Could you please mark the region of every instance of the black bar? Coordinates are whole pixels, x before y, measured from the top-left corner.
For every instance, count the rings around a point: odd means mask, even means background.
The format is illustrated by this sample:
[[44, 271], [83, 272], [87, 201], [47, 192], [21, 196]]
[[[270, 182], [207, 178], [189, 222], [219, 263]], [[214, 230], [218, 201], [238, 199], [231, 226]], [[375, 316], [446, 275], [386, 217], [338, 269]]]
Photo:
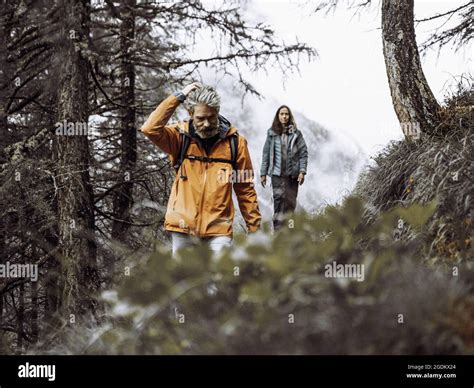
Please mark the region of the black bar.
[[[102, 383], [106, 387], [116, 384], [121, 387], [129, 385], [135, 387], [168, 387], [190, 381], [195, 386], [199, 383], [215, 386], [223, 386], [237, 383], [246, 386], [254, 386], [257, 382], [266, 388], [270, 383], [291, 387], [369, 387], [461, 387], [472, 388], [474, 384], [474, 356], [0, 356], [0, 388], [31, 386], [45, 386], [64, 387], [77, 386], [92, 387]], [[43, 377], [19, 377], [20, 367], [23, 374], [27, 373], [26, 366], [31, 373], [43, 371]], [[49, 371], [45, 367], [40, 370], [35, 369], [39, 365], [50, 366]], [[52, 365], [54, 365], [54, 381], [48, 381], [53, 379]], [[406, 377], [417, 373], [419, 377]], [[435, 374], [443, 377], [428, 377]]]

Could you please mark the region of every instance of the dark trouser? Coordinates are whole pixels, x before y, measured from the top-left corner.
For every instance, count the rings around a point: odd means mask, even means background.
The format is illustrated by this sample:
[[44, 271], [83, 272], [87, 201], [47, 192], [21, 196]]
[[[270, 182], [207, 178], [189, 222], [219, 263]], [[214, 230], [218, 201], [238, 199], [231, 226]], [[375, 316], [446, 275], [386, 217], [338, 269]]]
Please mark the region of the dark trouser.
[[274, 231], [282, 227], [284, 218], [288, 213], [293, 213], [296, 208], [298, 188], [298, 182], [296, 178], [292, 178], [288, 176], [280, 177], [281, 176], [272, 175], [271, 179], [273, 191], [274, 212], [273, 219], [273, 223]]

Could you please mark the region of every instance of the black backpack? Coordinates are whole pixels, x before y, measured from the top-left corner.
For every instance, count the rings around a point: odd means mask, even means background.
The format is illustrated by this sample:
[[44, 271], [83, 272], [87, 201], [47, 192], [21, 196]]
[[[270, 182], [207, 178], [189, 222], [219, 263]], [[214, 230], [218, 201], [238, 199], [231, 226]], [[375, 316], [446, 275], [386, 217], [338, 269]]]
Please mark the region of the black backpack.
[[[231, 164], [233, 169], [236, 170], [236, 166], [238, 145], [238, 132], [237, 132], [229, 136], [229, 141], [231, 153], [231, 159], [218, 158], [214, 158], [205, 156], [201, 156], [187, 155], [187, 151], [189, 147], [190, 141], [190, 137], [180, 132], [181, 140], [181, 146], [179, 154], [179, 158], [173, 166], [177, 172], [185, 159], [196, 160], [207, 162], [218, 162], [227, 163]], [[185, 179], [188, 177], [182, 176], [180, 177]]]

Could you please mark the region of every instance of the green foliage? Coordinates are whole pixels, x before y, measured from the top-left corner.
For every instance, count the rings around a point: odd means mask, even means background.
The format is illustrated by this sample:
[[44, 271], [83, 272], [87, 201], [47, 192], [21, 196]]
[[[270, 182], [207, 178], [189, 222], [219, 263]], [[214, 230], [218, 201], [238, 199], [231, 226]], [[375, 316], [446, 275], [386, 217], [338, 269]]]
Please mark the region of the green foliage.
[[[471, 299], [474, 270], [468, 265], [459, 268], [461, 277], [421, 263], [424, 246], [419, 238], [395, 240], [394, 233], [398, 227], [398, 218], [403, 217], [418, 233], [423, 233], [424, 225], [433, 214], [436, 203], [397, 208], [381, 213], [371, 224], [363, 221], [366, 207], [360, 198], [348, 197], [341, 206], [330, 206], [320, 215], [295, 214], [292, 225], [272, 235], [268, 229], [248, 236], [236, 235], [234, 246], [216, 257], [204, 246], [191, 250], [183, 250], [179, 258], [173, 259], [167, 249], [159, 246], [151, 255], [130, 257], [131, 269], [130, 276], [124, 276], [118, 288], [104, 293], [109, 316], [102, 326], [92, 329], [86, 345], [75, 346], [70, 337], [68, 347], [73, 353], [142, 354], [368, 354], [467, 353], [473, 350], [468, 316], [459, 321], [456, 317], [460, 310], [457, 306]], [[330, 278], [325, 276], [325, 264], [365, 264], [364, 281], [353, 278]]]

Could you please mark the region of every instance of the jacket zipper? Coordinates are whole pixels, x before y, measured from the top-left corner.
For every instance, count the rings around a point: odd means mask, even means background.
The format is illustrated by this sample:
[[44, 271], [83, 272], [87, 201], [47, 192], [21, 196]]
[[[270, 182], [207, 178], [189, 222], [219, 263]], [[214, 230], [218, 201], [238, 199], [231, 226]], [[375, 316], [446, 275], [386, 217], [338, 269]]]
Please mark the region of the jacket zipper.
[[199, 237], [201, 237], [201, 231], [203, 216], [204, 200], [204, 196], [207, 178], [207, 176], [208, 162], [205, 162], [205, 168], [204, 173], [203, 186], [201, 200], [200, 206], [199, 221], [198, 226], [199, 224], [198, 233]]
[[[205, 167], [203, 183], [202, 195], [201, 197], [200, 210], [198, 226], [198, 232], [199, 238], [201, 235], [201, 231], [203, 216], [202, 218], [204, 203], [204, 196], [207, 178], [207, 174], [208, 166], [209, 162], [203, 162], [205, 163]], [[202, 151], [204, 151], [203, 153], [209, 158], [212, 153], [212, 151], [222, 139], [219, 138], [213, 146], [209, 151], [209, 155], [204, 148], [200, 143], [198, 143], [201, 148], [202, 146]]]

